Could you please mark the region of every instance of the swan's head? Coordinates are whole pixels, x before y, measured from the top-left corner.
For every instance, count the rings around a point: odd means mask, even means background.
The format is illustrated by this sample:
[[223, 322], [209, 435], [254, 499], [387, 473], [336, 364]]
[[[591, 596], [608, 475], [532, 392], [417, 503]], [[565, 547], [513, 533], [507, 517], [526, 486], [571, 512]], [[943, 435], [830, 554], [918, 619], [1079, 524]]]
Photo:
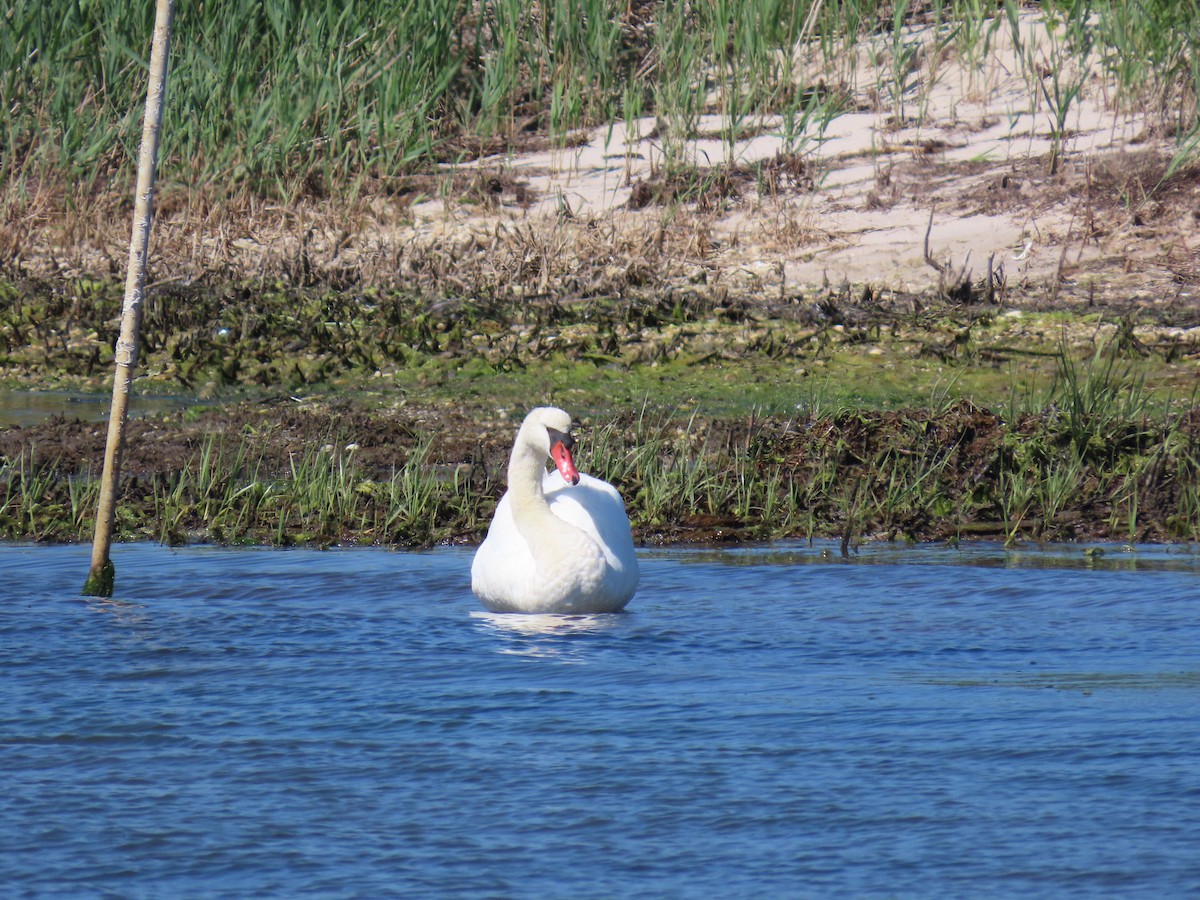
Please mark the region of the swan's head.
[[533, 410], [527, 415], [518, 434], [517, 441], [524, 444], [545, 457], [552, 459], [563, 478], [568, 484], [575, 485], [581, 480], [573, 462], [572, 451], [575, 442], [571, 432], [571, 416], [563, 410], [551, 407], [541, 407]]

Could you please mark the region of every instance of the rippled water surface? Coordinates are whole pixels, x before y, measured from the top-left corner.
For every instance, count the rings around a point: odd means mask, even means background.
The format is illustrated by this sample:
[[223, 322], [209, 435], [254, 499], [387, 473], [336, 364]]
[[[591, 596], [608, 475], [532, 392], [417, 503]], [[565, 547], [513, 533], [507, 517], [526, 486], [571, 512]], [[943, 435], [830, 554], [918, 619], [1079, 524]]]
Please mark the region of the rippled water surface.
[[7, 896], [216, 897], [919, 897], [1198, 896], [1200, 885], [1200, 559], [1195, 552], [1144, 548], [1087, 556], [1077, 547], [1022, 552], [878, 548], [845, 562], [821, 547], [645, 553], [642, 587], [627, 614], [589, 618], [495, 616], [482, 613], [468, 590], [469, 552], [293, 551], [116, 547], [119, 600], [80, 599], [88, 548], [0, 546], [0, 773], [0, 881]]

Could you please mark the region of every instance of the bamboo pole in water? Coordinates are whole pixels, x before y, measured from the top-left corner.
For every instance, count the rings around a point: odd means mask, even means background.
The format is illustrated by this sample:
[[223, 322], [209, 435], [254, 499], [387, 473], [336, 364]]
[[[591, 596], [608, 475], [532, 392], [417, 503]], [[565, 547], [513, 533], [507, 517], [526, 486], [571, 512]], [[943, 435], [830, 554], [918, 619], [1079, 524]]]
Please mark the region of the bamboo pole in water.
[[120, 328], [115, 357], [115, 373], [90, 570], [82, 594], [94, 596], [112, 596], [116, 571], [109, 556], [115, 513], [115, 497], [124, 445], [130, 385], [139, 354], [139, 333], [142, 316], [147, 254], [153, 213], [154, 180], [160, 135], [174, 4], [173, 0], [157, 0], [145, 114], [138, 164], [134, 215]]

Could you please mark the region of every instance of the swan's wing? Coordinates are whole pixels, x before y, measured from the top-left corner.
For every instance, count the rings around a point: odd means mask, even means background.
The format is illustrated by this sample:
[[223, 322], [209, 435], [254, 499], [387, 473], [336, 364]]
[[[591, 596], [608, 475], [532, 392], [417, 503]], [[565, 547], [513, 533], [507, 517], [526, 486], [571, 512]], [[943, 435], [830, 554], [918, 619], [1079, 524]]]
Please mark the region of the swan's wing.
[[628, 517], [620, 494], [611, 484], [586, 474], [581, 474], [579, 483], [573, 486], [567, 485], [556, 471], [547, 474], [544, 484], [545, 493], [553, 513], [561, 519], [585, 532], [598, 543], [611, 565], [636, 572], [637, 566]]
[[471, 567], [472, 591], [479, 597], [494, 604], [508, 604], [526, 594], [535, 572], [535, 562], [530, 548], [515, 526], [507, 492], [498, 505], [484, 541], [476, 551]]

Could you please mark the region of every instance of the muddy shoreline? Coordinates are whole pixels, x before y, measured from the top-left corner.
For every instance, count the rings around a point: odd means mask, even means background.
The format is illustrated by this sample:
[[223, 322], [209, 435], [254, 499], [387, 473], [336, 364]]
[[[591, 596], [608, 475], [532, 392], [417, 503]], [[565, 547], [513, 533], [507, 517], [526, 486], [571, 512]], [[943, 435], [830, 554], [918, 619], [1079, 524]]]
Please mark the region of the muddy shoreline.
[[[648, 433], [654, 433], [660, 462], [715, 471], [738, 468], [749, 482], [760, 476], [793, 492], [792, 506], [769, 508], [765, 492], [710, 492], [702, 502], [681, 480], [652, 488], [650, 475], [625, 469], [612, 476], [627, 499], [637, 541], [644, 544], [834, 537], [851, 548], [865, 541], [1051, 540], [1165, 542], [1197, 539], [1187, 504], [1194, 501], [1200, 409], [1176, 416], [1168, 424], [1114, 423], [1089, 446], [1073, 449], [1060, 410], [1009, 422], [967, 400], [936, 410], [869, 411], [844, 409], [827, 416], [770, 416], [717, 420], [693, 417], [688, 423], [664, 415], [649, 427], [634, 414], [582, 422], [581, 464], [588, 466], [600, 441], [627, 456]], [[437, 407], [373, 409], [356, 400], [279, 398], [131, 420], [119, 499], [118, 535], [123, 540], [151, 538], [169, 543], [372, 544], [410, 546], [479, 540], [503, 485], [503, 472], [519, 411], [466, 410], [449, 401]], [[33, 426], [0, 430], [7, 499], [0, 520], [5, 537], [57, 541], [88, 540], [91, 511], [73, 497], [98, 474], [106, 425], [58, 416]], [[263, 495], [301, 491], [304, 479], [342, 478], [350, 506], [330, 506], [317, 521], [291, 507], [267, 515]], [[412, 522], [395, 521], [386, 490], [413, 461], [429, 478], [430, 504]], [[1045, 484], [1070, 458], [1079, 461], [1070, 490], [1052, 505]], [[257, 503], [253, 523], [238, 506], [243, 493]], [[1118, 474], [1144, 457], [1156, 461], [1133, 476]], [[1028, 481], [1025, 501], [1012, 498], [1016, 477]], [[647, 498], [665, 490], [679, 493], [668, 501]], [[246, 521], [245, 527], [228, 527], [230, 518]], [[663, 441], [668, 427], [680, 433]]]

